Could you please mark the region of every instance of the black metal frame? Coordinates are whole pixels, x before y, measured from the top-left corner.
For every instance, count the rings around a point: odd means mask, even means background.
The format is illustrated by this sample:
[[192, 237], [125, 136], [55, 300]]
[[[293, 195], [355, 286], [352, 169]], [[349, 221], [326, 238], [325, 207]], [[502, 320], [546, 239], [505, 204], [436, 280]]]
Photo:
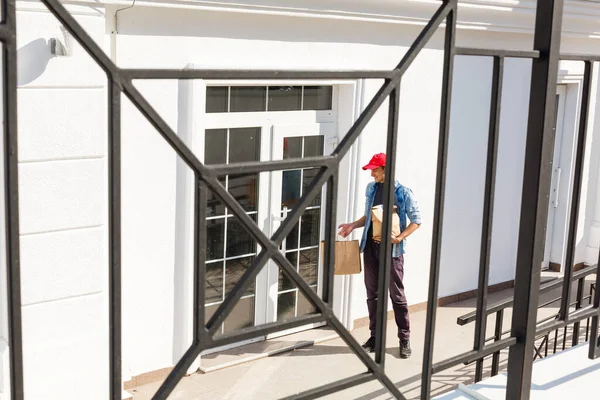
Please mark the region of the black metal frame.
[[[335, 228], [337, 183], [339, 163], [384, 101], [389, 98], [387, 153], [395, 155], [398, 139], [398, 109], [402, 76], [442, 23], [446, 22], [434, 219], [424, 356], [422, 373], [421, 398], [429, 399], [433, 374], [463, 363], [477, 361], [477, 376], [481, 378], [483, 357], [493, 354], [496, 359], [501, 349], [510, 348], [507, 399], [528, 399], [531, 380], [531, 360], [536, 334], [536, 315], [539, 291], [539, 267], [543, 253], [553, 146], [552, 119], [558, 62], [563, 0], [537, 1], [534, 51], [520, 51], [459, 48], [455, 46], [457, 0], [444, 0], [396, 68], [390, 71], [306, 71], [121, 69], [114, 64], [61, 4], [59, 0], [41, 0], [106, 73], [108, 78], [109, 196], [110, 398], [121, 399], [121, 146], [120, 128], [121, 94], [125, 95], [195, 173], [194, 205], [196, 214], [194, 222], [194, 336], [192, 344], [156, 393], [154, 399], [166, 399], [191, 364], [203, 350], [307, 324], [325, 321], [330, 324], [367, 368], [367, 372], [319, 387], [291, 397], [295, 399], [312, 399], [376, 379], [382, 383], [395, 398], [405, 398], [385, 373], [385, 342], [387, 298], [381, 295], [377, 309], [377, 339], [375, 360], [371, 359], [332, 312]], [[210, 166], [203, 165], [132, 84], [134, 79], [359, 79], [378, 78], [386, 81], [331, 155], [306, 159]], [[476, 319], [476, 332], [473, 350], [434, 364], [433, 357], [441, 252], [453, 63], [455, 55], [494, 57], [494, 63], [479, 277]], [[495, 342], [486, 346], [487, 292], [503, 66], [506, 56], [533, 59], [521, 218], [514, 302], [524, 305], [515, 311], [510, 336], [502, 339], [502, 312], [498, 313]], [[11, 386], [13, 399], [23, 399], [23, 374], [20, 291], [17, 170], [15, 0], [3, 0], [3, 20], [0, 26], [0, 39], [4, 44], [5, 167], [8, 295], [10, 316]], [[199, 244], [206, 231], [205, 211], [208, 190], [212, 191], [233, 213], [262, 250], [205, 326], [204, 277], [205, 248]], [[294, 209], [271, 238], [265, 236], [218, 180], [219, 176], [240, 172], [261, 172], [319, 166], [318, 173]], [[215, 338], [214, 334], [269, 258], [273, 260], [317, 309], [317, 313], [286, 322], [266, 324]], [[279, 246], [326, 182], [328, 186], [326, 201], [324, 291], [322, 299], [309, 287], [279, 250]], [[596, 290], [593, 305], [569, 314], [568, 299], [572, 279], [573, 237], [577, 222], [579, 192], [574, 191], [576, 199], [572, 206], [569, 244], [563, 304], [560, 320], [541, 328], [545, 333], [592, 316], [590, 357], [598, 357], [598, 309], [600, 305], [600, 291]], [[587, 61], [575, 176], [576, 188], [580, 187], [590, 91], [591, 63], [599, 58], [571, 55], [562, 58]], [[383, 256], [378, 284], [381, 293], [385, 293], [389, 280], [390, 260]], [[389, 254], [391, 223], [385, 221], [382, 250]], [[393, 185], [386, 183], [384, 193], [389, 204], [393, 204]], [[395, 157], [389, 157], [388, 182], [393, 182]]]

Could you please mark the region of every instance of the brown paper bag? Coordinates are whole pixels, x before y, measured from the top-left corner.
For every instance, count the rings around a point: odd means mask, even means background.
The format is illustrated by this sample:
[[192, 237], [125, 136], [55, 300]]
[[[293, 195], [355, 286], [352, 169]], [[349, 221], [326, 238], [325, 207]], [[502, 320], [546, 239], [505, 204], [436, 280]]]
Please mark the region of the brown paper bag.
[[[361, 271], [361, 264], [359, 242], [358, 240], [350, 240], [346, 241], [335, 241], [335, 275], [359, 274]], [[321, 249], [322, 255], [324, 258], [324, 242], [321, 242]]]
[[[383, 207], [381, 206], [376, 206], [372, 208], [372, 214], [373, 240], [377, 242], [381, 242], [382, 235]], [[392, 216], [392, 235], [397, 236], [401, 233], [400, 228], [399, 217], [396, 211], [397, 207], [394, 205], [394, 212]]]

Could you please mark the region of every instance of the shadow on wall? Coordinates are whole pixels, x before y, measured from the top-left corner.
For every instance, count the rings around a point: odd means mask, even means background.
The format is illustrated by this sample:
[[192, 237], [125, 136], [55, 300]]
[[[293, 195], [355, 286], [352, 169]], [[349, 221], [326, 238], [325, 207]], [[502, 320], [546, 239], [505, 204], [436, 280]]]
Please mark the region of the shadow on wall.
[[17, 50], [17, 85], [20, 86], [28, 84], [40, 77], [45, 71], [50, 60], [55, 57], [51, 54], [50, 47], [50, 43], [41, 38], [33, 41], [22, 47]]

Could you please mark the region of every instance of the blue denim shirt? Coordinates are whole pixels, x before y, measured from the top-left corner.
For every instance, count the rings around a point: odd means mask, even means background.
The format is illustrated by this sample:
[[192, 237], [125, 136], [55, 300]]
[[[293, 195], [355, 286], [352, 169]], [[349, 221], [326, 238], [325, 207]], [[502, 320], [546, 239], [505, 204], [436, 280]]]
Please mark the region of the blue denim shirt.
[[[407, 217], [412, 222], [421, 225], [421, 214], [413, 193], [410, 189], [403, 186], [395, 180], [395, 192], [397, 199], [397, 210], [399, 217], [401, 231], [405, 230], [407, 226]], [[376, 183], [372, 182], [367, 185], [366, 191], [365, 214], [366, 219], [359, 251], [363, 252], [365, 248], [367, 240], [367, 236], [372, 219], [371, 212], [376, 192]], [[392, 249], [393, 252], [392, 257], [397, 257], [405, 253], [406, 243], [406, 238], [398, 244], [393, 244]]]

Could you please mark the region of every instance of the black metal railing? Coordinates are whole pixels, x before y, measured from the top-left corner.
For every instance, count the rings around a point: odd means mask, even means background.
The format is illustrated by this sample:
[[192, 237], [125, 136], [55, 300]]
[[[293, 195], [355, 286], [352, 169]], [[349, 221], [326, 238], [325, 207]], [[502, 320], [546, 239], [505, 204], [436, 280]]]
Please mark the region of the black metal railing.
[[[512, 308], [515, 300], [511, 297], [487, 307], [484, 313], [486, 318], [495, 314], [494, 335], [485, 338], [486, 343], [500, 341], [505, 336], [511, 333], [511, 329], [503, 330], [503, 323], [506, 310]], [[572, 280], [577, 282], [577, 294], [574, 302], [569, 302], [569, 307], [575, 310], [581, 310], [585, 301], [591, 306], [596, 286], [595, 282], [589, 285], [589, 294], [585, 297], [584, 292], [586, 278], [598, 272], [598, 267], [594, 265], [573, 273]], [[536, 343], [541, 339], [541, 343], [535, 345], [532, 356], [534, 361], [538, 358], [547, 357], [551, 331], [542, 330], [545, 323], [559, 320], [561, 313], [557, 312], [538, 321], [536, 332]], [[565, 278], [557, 278], [542, 284], [539, 289], [540, 296], [562, 288], [565, 282]], [[457, 325], [464, 326], [476, 321], [477, 313], [473, 311], [457, 318]], [[492, 355], [491, 376], [497, 375], [500, 370], [500, 350]], [[477, 382], [482, 379], [484, 358], [476, 359], [476, 368], [473, 381]], [[573, 322], [572, 346], [576, 346], [579, 342], [580, 336], [580, 322]], [[562, 295], [540, 304], [538, 310], [554, 305], [558, 302], [562, 302]], [[567, 326], [564, 325], [562, 339], [562, 351], [567, 347]], [[557, 352], [559, 328], [554, 331], [553, 354]], [[590, 318], [587, 318], [585, 333], [585, 341], [589, 341], [590, 331]], [[542, 347], [544, 347], [544, 354], [542, 357]]]
[[[192, 344], [154, 395], [155, 399], [166, 399], [193, 361], [203, 350], [311, 323], [328, 322], [366, 367], [367, 372], [315, 388], [292, 397], [299, 399], [316, 398], [376, 379], [397, 399], [406, 398], [385, 373], [385, 350], [387, 296], [380, 296], [377, 309], [377, 342], [374, 360], [366, 353], [335, 316], [332, 309], [336, 203], [335, 199], [339, 164], [378, 109], [390, 98], [386, 153], [396, 154], [398, 138], [398, 112], [401, 78], [444, 21], [445, 36], [441, 108], [436, 175], [432, 244], [424, 354], [421, 378], [421, 399], [429, 399], [433, 374], [468, 361], [474, 361], [509, 347], [507, 399], [528, 399], [531, 381], [533, 348], [539, 331], [548, 332], [591, 317], [590, 357], [598, 357], [598, 312], [600, 297], [596, 291], [592, 305], [570, 313], [568, 306], [573, 263], [574, 229], [577, 225], [578, 199], [572, 207], [561, 313], [558, 319], [540, 327], [536, 324], [539, 290], [539, 269], [543, 256], [554, 143], [553, 126], [563, 0], [544, 0], [537, 3], [533, 51], [492, 50], [456, 48], [455, 41], [458, 0], [444, 0], [396, 68], [385, 71], [356, 71], [206, 70], [124, 69], [117, 67], [58, 0], [41, 0], [108, 76], [109, 200], [109, 299], [110, 399], [120, 399], [122, 385], [121, 340], [121, 96], [125, 95], [195, 173], [194, 270], [194, 336]], [[330, 156], [267, 162], [250, 162], [224, 166], [208, 166], [203, 164], [160, 116], [133, 84], [133, 79], [330, 79], [383, 79], [384, 83]], [[433, 357], [443, 227], [453, 62], [456, 54], [494, 56], [494, 73], [491, 108], [477, 305], [474, 350], [434, 364]], [[510, 335], [487, 345], [485, 338], [489, 262], [503, 63], [505, 57], [524, 57], [532, 60], [531, 86], [515, 283], [515, 303], [522, 305], [513, 314]], [[23, 400], [23, 371], [20, 285], [18, 187], [16, 23], [15, 0], [3, 0], [0, 39], [4, 45], [3, 57], [5, 210], [6, 214], [11, 398]], [[258, 243], [262, 250], [208, 322], [204, 323], [204, 249], [199, 238], [206, 233], [205, 209], [208, 189], [227, 206], [243, 227]], [[219, 181], [220, 176], [238, 172], [251, 173], [318, 166], [319, 172], [272, 238], [266, 236]], [[269, 259], [273, 259], [318, 312], [292, 320], [253, 327], [215, 338], [214, 334]], [[279, 246], [326, 182], [331, 191], [327, 189], [324, 258], [324, 291], [321, 299], [307, 284], [279, 250]], [[579, 194], [590, 90], [591, 62], [599, 60], [586, 56], [567, 56], [562, 59], [585, 60], [586, 68], [573, 192]], [[390, 258], [381, 256], [379, 293], [385, 293], [389, 278]], [[392, 200], [395, 157], [389, 157], [388, 178], [384, 187], [385, 198]], [[381, 254], [390, 254], [390, 217], [385, 218]], [[386, 211], [388, 217], [393, 212], [390, 206]]]

